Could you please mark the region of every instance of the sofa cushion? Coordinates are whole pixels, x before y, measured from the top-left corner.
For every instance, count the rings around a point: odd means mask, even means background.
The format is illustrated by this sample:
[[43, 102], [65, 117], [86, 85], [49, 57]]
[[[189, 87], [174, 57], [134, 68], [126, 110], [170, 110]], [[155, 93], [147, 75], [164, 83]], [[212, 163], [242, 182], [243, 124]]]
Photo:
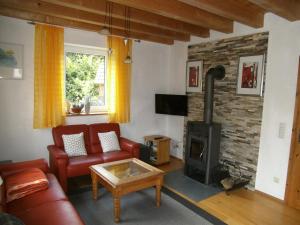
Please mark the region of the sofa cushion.
[[98, 135], [98, 133], [108, 132], [111, 131], [115, 131], [116, 134], [120, 142], [120, 128], [118, 123], [99, 123], [97, 124], [93, 124], [89, 125], [90, 139], [91, 148], [91, 152], [96, 153], [101, 153], [103, 152]]
[[101, 154], [90, 154], [85, 156], [81, 156], [73, 157], [69, 158], [69, 163], [67, 167], [67, 173], [68, 177], [80, 176], [81, 175], [89, 174], [90, 172], [89, 166], [101, 163], [103, 163], [103, 158], [102, 160]]
[[24, 170], [23, 170], [12, 174], [6, 177], [5, 182], [5, 183], [7, 195], [6, 198], [8, 203], [16, 199], [19, 199], [32, 194], [39, 191], [44, 190], [48, 188], [48, 180], [45, 174], [40, 169], [36, 168], [29, 168]]
[[52, 133], [55, 145], [60, 148], [64, 149], [64, 143], [62, 137], [63, 134], [68, 135], [73, 134], [77, 134], [83, 132], [84, 134], [84, 138], [85, 146], [87, 153], [90, 153], [90, 145], [89, 130], [89, 126], [84, 124], [80, 125], [71, 125], [59, 126], [52, 129]]
[[70, 202], [65, 200], [60, 200], [58, 201], [54, 201], [46, 203], [30, 209], [17, 212], [15, 215], [22, 220], [24, 224], [31, 225], [42, 225], [40, 224], [47, 225], [83, 225], [83, 222], [74, 208]]
[[112, 151], [104, 153], [101, 154], [101, 156], [104, 162], [109, 162], [125, 159], [132, 158], [132, 156], [129, 152], [125, 151], [121, 151], [123, 150], [119, 151]]
[[112, 151], [121, 150], [120, 147], [118, 138], [115, 132], [113, 131], [109, 131], [111, 132], [98, 133], [98, 134], [100, 141], [103, 152], [107, 152]]
[[76, 156], [87, 155], [86, 148], [85, 150], [84, 136], [83, 132], [82, 132], [78, 134], [62, 135], [63, 140], [64, 144], [65, 151], [68, 155], [69, 157]]
[[56, 178], [53, 174], [46, 174], [49, 184], [48, 189], [29, 195], [11, 202], [6, 205], [7, 209], [7, 211], [14, 214], [19, 211], [23, 211], [43, 204], [49, 202], [61, 200], [67, 200], [67, 198]]

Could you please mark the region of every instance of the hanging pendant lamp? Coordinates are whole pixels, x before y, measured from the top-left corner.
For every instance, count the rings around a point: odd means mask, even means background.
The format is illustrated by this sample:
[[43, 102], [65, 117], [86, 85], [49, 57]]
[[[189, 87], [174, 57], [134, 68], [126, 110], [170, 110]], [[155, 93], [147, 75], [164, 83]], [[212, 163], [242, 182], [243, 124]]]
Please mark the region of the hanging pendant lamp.
[[125, 64], [129, 64], [133, 63], [133, 62], [130, 56], [128, 55], [127, 55], [124, 61]]
[[113, 51], [111, 47], [108, 49], [108, 55], [112, 55]]
[[111, 34], [109, 30], [106, 26], [102, 26], [104, 27], [98, 32], [99, 34], [109, 36]]
[[109, 22], [110, 23], [109, 19], [111, 18], [108, 18], [111, 10], [111, 6], [110, 2], [106, 1], [106, 8], [104, 20], [104, 24], [103, 26], [98, 33], [104, 35], [109, 36], [107, 35], [111, 35], [110, 27], [108, 26], [110, 26]]
[[[101, 30], [104, 34], [108, 36], [112, 35], [112, 17], [113, 7], [113, 3], [106, 1], [106, 10], [105, 23], [105, 27]], [[108, 44], [108, 51], [107, 49], [108, 56], [112, 55], [113, 53], [112, 43], [112, 39], [110, 38], [109, 37]], [[107, 23], [108, 26], [106, 26]]]
[[124, 60], [124, 63], [127, 64], [131, 64], [133, 62], [131, 57], [130, 55], [129, 48], [130, 46], [128, 44], [128, 39], [130, 35], [130, 9], [129, 7], [125, 7], [125, 22], [124, 27], [125, 25], [125, 31], [126, 37], [124, 39], [124, 43], [127, 48], [127, 55]]
[[127, 46], [128, 40], [128, 38], [125, 38], [123, 39], [125, 46]]

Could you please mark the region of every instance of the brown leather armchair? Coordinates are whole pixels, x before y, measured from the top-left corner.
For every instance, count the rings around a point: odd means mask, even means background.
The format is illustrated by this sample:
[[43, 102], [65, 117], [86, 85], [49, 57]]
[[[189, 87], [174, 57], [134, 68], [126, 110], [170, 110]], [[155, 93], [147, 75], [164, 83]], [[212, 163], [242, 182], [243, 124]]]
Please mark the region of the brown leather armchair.
[[[85, 125], [86, 124], [78, 125], [59, 126], [52, 129], [52, 132], [54, 141], [54, 145], [48, 146], [50, 165], [51, 171], [57, 176], [59, 181], [65, 192], [67, 192], [67, 178], [90, 174], [89, 166], [101, 163], [114, 161], [124, 159], [135, 157], [135, 158], [139, 158], [139, 151], [140, 145], [137, 143], [129, 140], [120, 136], [120, 129], [118, 123], [101, 123], [97, 124]], [[64, 134], [72, 134], [81, 133], [82, 131], [84, 134], [85, 146], [88, 154], [85, 156], [68, 157], [64, 150], [64, 146], [62, 136]], [[103, 132], [108, 132], [110, 131], [115, 131], [118, 137], [120, 143], [121, 151], [114, 151], [103, 153], [100, 141], [99, 142], [98, 133]]]

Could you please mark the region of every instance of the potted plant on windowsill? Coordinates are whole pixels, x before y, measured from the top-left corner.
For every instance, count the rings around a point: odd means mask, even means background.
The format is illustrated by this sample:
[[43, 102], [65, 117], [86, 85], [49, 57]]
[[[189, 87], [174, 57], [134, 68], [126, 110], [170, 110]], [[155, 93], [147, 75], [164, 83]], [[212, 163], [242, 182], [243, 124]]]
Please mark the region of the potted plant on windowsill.
[[71, 113], [80, 114], [84, 106], [84, 104], [80, 102], [79, 98], [77, 98], [76, 102], [72, 104], [71, 110], [73, 112]]
[[80, 103], [82, 104], [73, 104], [71, 109], [72, 113], [79, 114], [80, 114], [84, 106], [84, 104]]

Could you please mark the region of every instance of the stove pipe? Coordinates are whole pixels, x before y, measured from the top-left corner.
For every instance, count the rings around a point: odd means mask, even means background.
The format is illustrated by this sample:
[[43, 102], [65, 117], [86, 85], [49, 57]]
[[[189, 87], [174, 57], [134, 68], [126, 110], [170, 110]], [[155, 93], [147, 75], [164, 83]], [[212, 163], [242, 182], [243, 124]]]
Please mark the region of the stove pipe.
[[205, 82], [205, 91], [204, 110], [204, 121], [206, 124], [210, 124], [212, 123], [213, 113], [213, 107], [214, 87], [214, 79], [220, 80], [224, 78], [225, 76], [225, 68], [221, 65], [216, 66], [216, 67], [209, 69], [206, 75]]

